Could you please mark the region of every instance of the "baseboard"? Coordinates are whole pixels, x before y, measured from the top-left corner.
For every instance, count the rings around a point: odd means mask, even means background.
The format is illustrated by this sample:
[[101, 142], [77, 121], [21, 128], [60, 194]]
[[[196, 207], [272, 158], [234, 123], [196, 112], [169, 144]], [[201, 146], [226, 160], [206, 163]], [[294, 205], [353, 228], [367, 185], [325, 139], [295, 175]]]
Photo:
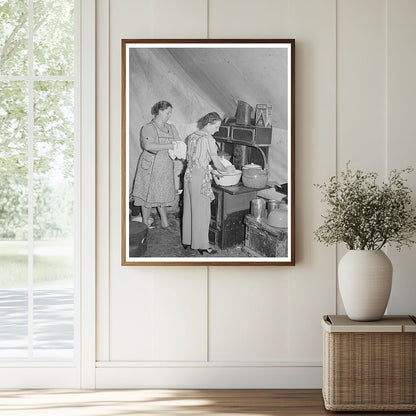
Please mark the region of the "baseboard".
[[277, 388], [322, 388], [322, 366], [275, 366], [271, 367], [259, 366], [222, 366], [192, 367], [188, 366], [178, 367], [146, 366], [143, 362], [143, 367], [102, 367], [96, 368], [96, 388], [178, 388], [182, 389], [241, 388], [260, 388], [264, 389]]
[[79, 369], [75, 368], [70, 368], [20, 367], [4, 367], [0, 369], [0, 389], [11, 389], [62, 388], [80, 388], [80, 380]]
[[[196, 363], [150, 363], [138, 362], [132, 363], [103, 362], [97, 363], [96, 374], [96, 388], [167, 388], [190, 389], [210, 389], [221, 388], [225, 389], [242, 388], [264, 389], [279, 388], [283, 389], [298, 388], [322, 388], [322, 367], [318, 365], [287, 365], [243, 364], [205, 363], [205, 365]], [[75, 368], [27, 368], [11, 367], [1, 369], [0, 376], [0, 388], [79, 388], [79, 374]]]

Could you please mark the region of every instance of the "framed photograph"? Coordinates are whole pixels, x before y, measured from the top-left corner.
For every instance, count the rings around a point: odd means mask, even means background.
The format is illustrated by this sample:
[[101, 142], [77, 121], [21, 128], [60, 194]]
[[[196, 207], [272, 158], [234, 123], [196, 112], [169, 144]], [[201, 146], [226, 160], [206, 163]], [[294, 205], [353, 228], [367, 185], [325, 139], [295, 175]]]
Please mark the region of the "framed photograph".
[[122, 39], [122, 265], [295, 265], [295, 229], [295, 166], [295, 41], [291, 39], [243, 40], [154, 40]]

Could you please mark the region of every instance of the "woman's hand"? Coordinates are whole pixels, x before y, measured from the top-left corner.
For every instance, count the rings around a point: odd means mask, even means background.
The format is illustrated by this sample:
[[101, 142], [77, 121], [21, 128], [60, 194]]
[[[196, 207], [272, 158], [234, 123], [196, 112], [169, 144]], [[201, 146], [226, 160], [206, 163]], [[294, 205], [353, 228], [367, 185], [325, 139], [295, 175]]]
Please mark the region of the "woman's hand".
[[222, 172], [226, 172], [226, 168], [221, 161], [222, 160], [219, 156], [215, 155], [217, 156], [212, 156], [212, 161], [214, 165], [214, 167], [218, 170], [216, 171]]
[[213, 170], [212, 173], [212, 175], [217, 176], [219, 178], [223, 177], [225, 175], [221, 172], [216, 170]]
[[232, 165], [226, 167], [225, 171], [227, 174], [231, 174], [235, 173], [235, 167]]
[[142, 140], [141, 144], [144, 150], [154, 153], [165, 150], [172, 150], [174, 149], [174, 145], [173, 143], [161, 144], [155, 143], [148, 140]]

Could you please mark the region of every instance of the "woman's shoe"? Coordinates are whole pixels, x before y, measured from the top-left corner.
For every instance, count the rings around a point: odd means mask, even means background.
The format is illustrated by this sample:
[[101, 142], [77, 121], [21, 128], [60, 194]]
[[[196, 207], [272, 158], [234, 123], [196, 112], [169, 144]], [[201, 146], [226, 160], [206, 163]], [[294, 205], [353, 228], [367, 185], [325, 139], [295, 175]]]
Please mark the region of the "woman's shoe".
[[154, 219], [153, 217], [149, 217], [147, 220], [147, 225], [149, 229], [153, 229], [155, 228], [154, 223]]
[[211, 254], [216, 254], [217, 252], [217, 250], [210, 248], [206, 249], [198, 249], [198, 251], [202, 256], [206, 251], [206, 253]]
[[182, 244], [183, 248], [184, 250], [185, 248], [185, 250], [189, 248], [191, 246], [188, 244]]
[[168, 229], [172, 228], [170, 226], [171, 224], [169, 222], [169, 220], [165, 225], [162, 221], [160, 224], [160, 228], [164, 229]]

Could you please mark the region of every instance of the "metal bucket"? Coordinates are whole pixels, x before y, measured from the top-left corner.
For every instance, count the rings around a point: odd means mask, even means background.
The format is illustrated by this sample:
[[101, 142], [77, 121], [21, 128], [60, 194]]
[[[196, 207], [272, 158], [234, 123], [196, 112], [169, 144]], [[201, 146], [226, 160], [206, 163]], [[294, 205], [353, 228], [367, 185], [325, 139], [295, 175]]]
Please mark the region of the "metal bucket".
[[237, 108], [235, 118], [236, 116], [236, 124], [243, 125], [250, 125], [251, 123], [251, 116], [253, 111], [253, 107], [247, 103], [241, 100], [237, 100]]
[[261, 218], [265, 217], [266, 205], [265, 200], [260, 198], [256, 198], [256, 199], [251, 200], [251, 209], [250, 213], [255, 219], [259, 221]]

